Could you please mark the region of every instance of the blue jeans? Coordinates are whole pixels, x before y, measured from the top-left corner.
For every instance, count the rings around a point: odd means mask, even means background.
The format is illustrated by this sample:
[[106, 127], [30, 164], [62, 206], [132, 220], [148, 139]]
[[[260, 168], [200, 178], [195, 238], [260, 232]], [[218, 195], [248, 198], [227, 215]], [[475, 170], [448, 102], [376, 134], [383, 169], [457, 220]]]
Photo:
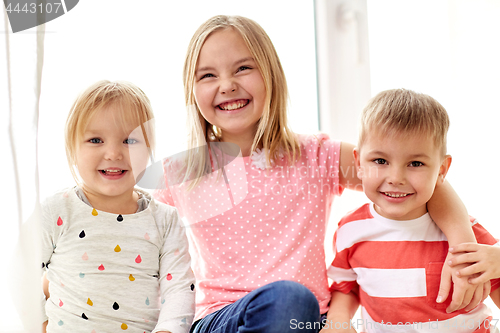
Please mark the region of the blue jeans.
[[264, 286], [251, 292], [234, 303], [206, 316], [197, 322], [193, 332], [198, 333], [275, 333], [296, 332], [317, 333], [320, 329], [320, 317], [318, 301], [309, 289], [298, 283], [290, 281], [277, 281]]

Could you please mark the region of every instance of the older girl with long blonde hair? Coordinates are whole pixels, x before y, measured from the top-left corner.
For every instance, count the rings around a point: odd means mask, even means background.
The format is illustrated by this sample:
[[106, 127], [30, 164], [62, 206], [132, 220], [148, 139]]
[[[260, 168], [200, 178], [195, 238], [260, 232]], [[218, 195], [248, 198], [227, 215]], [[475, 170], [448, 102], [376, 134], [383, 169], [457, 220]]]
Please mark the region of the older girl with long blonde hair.
[[[188, 199], [186, 213], [214, 211], [212, 215], [199, 221], [186, 221], [191, 224], [188, 233], [192, 243], [193, 266], [197, 280], [197, 296], [196, 321], [191, 330], [196, 333], [219, 332], [317, 332], [328, 312], [331, 295], [327, 278], [324, 247], [325, 232], [333, 199], [346, 188], [361, 190], [360, 183], [353, 168], [353, 145], [332, 140], [326, 135], [298, 135], [292, 132], [287, 123], [287, 108], [288, 94], [285, 76], [279, 58], [269, 37], [257, 23], [243, 16], [214, 16], [200, 26], [189, 43], [183, 74], [186, 104], [188, 109], [189, 150], [184, 165], [185, 179], [190, 181], [188, 193], [200, 189], [201, 179], [205, 172], [213, 170], [217, 159], [212, 156], [212, 143], [224, 143], [238, 145], [244, 165], [234, 176], [239, 179], [244, 178], [248, 186], [248, 194], [229, 208], [221, 208], [221, 192], [207, 186]], [[448, 185], [444, 190], [433, 197], [429, 208], [434, 218], [455, 243], [473, 239], [462, 204]], [[159, 200], [176, 205], [169, 188], [155, 193]], [[452, 229], [460, 218], [464, 227]], [[228, 179], [228, 192], [236, 189]], [[449, 208], [438, 211], [437, 206]]]

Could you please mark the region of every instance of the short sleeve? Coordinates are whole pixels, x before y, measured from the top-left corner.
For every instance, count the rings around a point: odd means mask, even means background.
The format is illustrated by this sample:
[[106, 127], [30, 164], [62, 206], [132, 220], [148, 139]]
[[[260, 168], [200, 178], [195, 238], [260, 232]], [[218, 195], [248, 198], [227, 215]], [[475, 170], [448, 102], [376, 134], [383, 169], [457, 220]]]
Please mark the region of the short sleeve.
[[163, 176], [164, 186], [160, 186], [159, 185], [160, 189], [157, 189], [152, 192], [152, 196], [158, 201], [166, 204], [170, 206], [175, 206], [174, 200], [171, 192], [169, 186], [165, 168], [165, 163], [167, 163], [167, 160], [163, 160], [163, 169], [164, 171]]
[[310, 165], [308, 166], [314, 176], [317, 176], [325, 179], [331, 190], [330, 191], [331, 194], [340, 196], [343, 192], [343, 188], [340, 184], [340, 155], [341, 141], [331, 140], [327, 134], [320, 133], [316, 135], [301, 136], [301, 141], [304, 146], [303, 151], [307, 156], [307, 160]]
[[[483, 244], [495, 246], [500, 246], [499, 241], [488, 232], [482, 225], [478, 223], [476, 219], [470, 216], [470, 219], [472, 224], [472, 228], [478, 243]], [[492, 292], [500, 287], [500, 279], [493, 279], [489, 282], [491, 282], [491, 292]]]
[[337, 246], [337, 242], [338, 232], [336, 232], [334, 236], [334, 243], [335, 257], [331, 265], [328, 269], [328, 277], [333, 281], [330, 290], [333, 291], [339, 291], [347, 294], [357, 286], [357, 275], [351, 266], [349, 262], [350, 252], [350, 248], [340, 249], [340, 252]]
[[152, 196], [158, 201], [166, 204], [171, 206], [175, 206], [174, 199], [173, 201], [172, 195], [168, 187], [165, 189], [159, 189], [155, 190], [152, 192]]

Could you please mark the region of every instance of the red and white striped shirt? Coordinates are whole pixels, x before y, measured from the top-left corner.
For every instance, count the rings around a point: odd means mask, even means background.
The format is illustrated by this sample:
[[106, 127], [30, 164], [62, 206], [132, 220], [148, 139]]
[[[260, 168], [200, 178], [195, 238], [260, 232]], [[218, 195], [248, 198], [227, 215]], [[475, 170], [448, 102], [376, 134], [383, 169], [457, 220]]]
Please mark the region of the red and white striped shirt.
[[[491, 311], [483, 304], [468, 312], [461, 310], [448, 314], [445, 310], [451, 301], [451, 297], [443, 304], [436, 303], [440, 280], [441, 270], [448, 251], [448, 243], [446, 237], [427, 213], [417, 219], [405, 221], [390, 220], [379, 215], [374, 209], [372, 204], [366, 204], [345, 216], [340, 222], [334, 238], [335, 258], [328, 271], [328, 275], [333, 281], [331, 289], [348, 293], [358, 284], [364, 326], [363, 331], [370, 332], [393, 331], [400, 332], [487, 332], [491, 319]], [[478, 243], [498, 245], [498, 241], [473, 219], [470, 220]], [[500, 286], [500, 279], [491, 280], [492, 291]]]

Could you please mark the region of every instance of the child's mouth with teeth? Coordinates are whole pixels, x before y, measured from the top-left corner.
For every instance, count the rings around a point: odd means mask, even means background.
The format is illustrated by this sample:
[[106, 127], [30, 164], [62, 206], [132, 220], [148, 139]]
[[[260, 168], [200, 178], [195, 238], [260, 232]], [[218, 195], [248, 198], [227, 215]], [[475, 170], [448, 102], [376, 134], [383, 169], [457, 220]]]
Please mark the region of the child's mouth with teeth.
[[240, 99], [242, 100], [231, 101], [233, 102], [222, 103], [217, 106], [220, 110], [226, 111], [230, 111], [234, 110], [239, 109], [245, 106], [249, 103], [249, 100], [247, 99]]
[[109, 175], [118, 175], [122, 174], [127, 170], [99, 170], [102, 174]]
[[398, 198], [405, 197], [411, 195], [411, 193], [401, 193], [395, 194], [397, 193], [382, 192], [387, 196], [393, 198]]

